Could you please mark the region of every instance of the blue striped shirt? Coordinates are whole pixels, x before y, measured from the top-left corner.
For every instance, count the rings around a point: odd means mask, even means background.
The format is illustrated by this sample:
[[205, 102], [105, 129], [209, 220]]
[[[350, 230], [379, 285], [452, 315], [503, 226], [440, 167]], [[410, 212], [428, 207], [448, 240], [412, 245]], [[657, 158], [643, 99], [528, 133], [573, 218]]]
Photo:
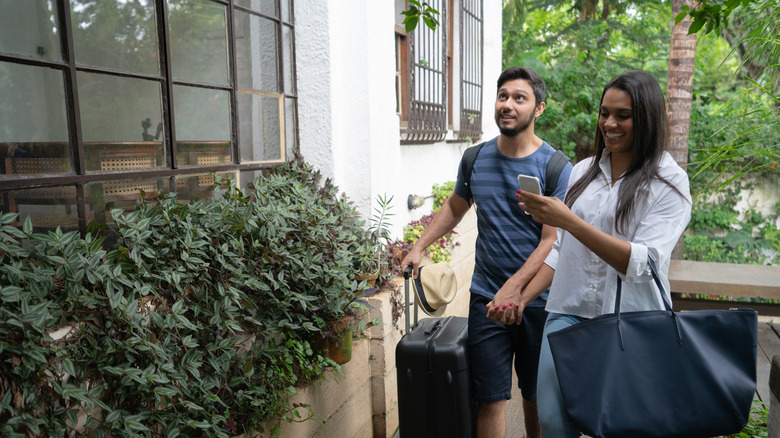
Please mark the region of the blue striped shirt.
[[[500, 153], [497, 146], [497, 138], [488, 141], [481, 150], [474, 164], [471, 176], [471, 192], [476, 205], [478, 232], [475, 251], [475, 269], [472, 279], [471, 292], [492, 299], [505, 282], [521, 267], [540, 242], [542, 226], [520, 209], [515, 195], [518, 188], [517, 175], [523, 174], [537, 177], [544, 192], [546, 167], [555, 150], [545, 141], [534, 153], [522, 158], [509, 158]], [[561, 173], [553, 196], [563, 199], [573, 165], [568, 163]], [[466, 188], [459, 168], [455, 189], [455, 193], [467, 200]], [[548, 291], [544, 291], [529, 307], [543, 307], [546, 302]]]

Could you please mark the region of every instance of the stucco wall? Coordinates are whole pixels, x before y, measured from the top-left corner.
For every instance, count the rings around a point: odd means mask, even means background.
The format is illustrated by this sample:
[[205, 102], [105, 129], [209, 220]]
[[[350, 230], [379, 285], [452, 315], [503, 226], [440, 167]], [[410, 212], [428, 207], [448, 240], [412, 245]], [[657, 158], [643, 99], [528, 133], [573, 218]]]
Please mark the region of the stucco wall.
[[[392, 222], [394, 235], [400, 238], [402, 227], [410, 221], [430, 212], [431, 199], [422, 207], [411, 211], [406, 208], [408, 194], [430, 195], [433, 184], [455, 180], [460, 155], [469, 144], [442, 142], [430, 145], [400, 145], [399, 120], [395, 112], [395, 75], [394, 2], [319, 0], [297, 0], [295, 4], [296, 26], [296, 48], [300, 146], [305, 159], [319, 169], [327, 177], [332, 177], [341, 190], [355, 203], [366, 218], [370, 216], [376, 195], [385, 193], [394, 197]], [[501, 70], [501, 3], [484, 1], [484, 42], [483, 141], [498, 134], [492, 117], [496, 78]]]

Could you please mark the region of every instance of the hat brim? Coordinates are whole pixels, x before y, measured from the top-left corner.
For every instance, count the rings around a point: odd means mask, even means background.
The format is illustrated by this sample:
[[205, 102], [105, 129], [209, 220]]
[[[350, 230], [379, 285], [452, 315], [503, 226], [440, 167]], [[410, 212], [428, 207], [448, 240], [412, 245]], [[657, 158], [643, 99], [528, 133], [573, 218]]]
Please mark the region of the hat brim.
[[428, 302], [425, 297], [424, 289], [421, 283], [419, 273], [418, 276], [413, 282], [413, 286], [415, 294], [415, 301], [418, 307], [425, 313], [430, 316], [439, 317], [443, 315], [446, 309], [447, 305], [445, 304], [438, 307], [434, 309]]
[[[423, 257], [419, 265], [416, 277], [413, 281], [416, 305], [425, 313], [430, 316], [438, 317], [443, 315], [446, 309], [448, 303], [452, 301], [457, 291], [457, 284], [454, 273], [448, 263], [433, 263], [427, 257]], [[427, 266], [431, 266], [425, 270], [421, 269]]]

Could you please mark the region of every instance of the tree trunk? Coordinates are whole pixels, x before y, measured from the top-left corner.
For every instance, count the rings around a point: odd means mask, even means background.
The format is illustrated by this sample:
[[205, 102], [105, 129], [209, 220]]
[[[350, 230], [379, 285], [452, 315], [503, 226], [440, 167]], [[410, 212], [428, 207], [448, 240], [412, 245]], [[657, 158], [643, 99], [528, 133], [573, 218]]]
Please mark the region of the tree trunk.
[[[692, 97], [692, 88], [695, 63], [695, 53], [697, 41], [696, 34], [688, 35], [688, 30], [692, 22], [687, 17], [676, 26], [672, 20], [673, 27], [670, 43], [669, 65], [667, 81], [667, 112], [669, 120], [670, 138], [666, 148], [679, 165], [685, 169], [688, 163], [688, 144]], [[679, 14], [681, 6], [686, 5], [690, 8], [694, 8], [694, 0], [672, 0], [673, 17]], [[673, 250], [672, 259], [682, 259], [684, 252], [682, 237]]]
[[[670, 43], [669, 65], [667, 81], [667, 112], [670, 124], [670, 139], [667, 149], [680, 166], [686, 168], [688, 161], [688, 140], [689, 134], [693, 78], [695, 63], [695, 53], [697, 41], [696, 34], [688, 35], [688, 30], [692, 21], [686, 18], [673, 28]], [[693, 9], [695, 0], [672, 0], [673, 15], [677, 15], [680, 11], [681, 6], [686, 5]]]

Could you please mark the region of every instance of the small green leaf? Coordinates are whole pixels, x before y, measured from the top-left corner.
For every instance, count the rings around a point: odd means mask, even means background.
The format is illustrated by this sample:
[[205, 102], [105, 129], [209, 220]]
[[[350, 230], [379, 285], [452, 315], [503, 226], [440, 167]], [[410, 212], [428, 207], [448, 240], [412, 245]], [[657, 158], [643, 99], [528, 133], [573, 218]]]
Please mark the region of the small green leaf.
[[436, 29], [436, 25], [429, 17], [425, 16], [424, 15], [423, 19], [425, 23], [430, 29], [435, 31]]
[[706, 22], [705, 18], [699, 17], [692, 23], [688, 31], [688, 34], [694, 34], [698, 32], [703, 26]]
[[65, 358], [62, 361], [63, 370], [73, 377], [77, 376], [74, 364], [73, 363], [70, 359]]
[[23, 224], [23, 230], [25, 234], [29, 235], [33, 232], [33, 227], [30, 215], [28, 215], [25, 220]]
[[417, 16], [406, 16], [408, 17], [404, 20], [405, 28], [406, 32], [408, 33], [414, 31], [418, 23], [419, 19]]

